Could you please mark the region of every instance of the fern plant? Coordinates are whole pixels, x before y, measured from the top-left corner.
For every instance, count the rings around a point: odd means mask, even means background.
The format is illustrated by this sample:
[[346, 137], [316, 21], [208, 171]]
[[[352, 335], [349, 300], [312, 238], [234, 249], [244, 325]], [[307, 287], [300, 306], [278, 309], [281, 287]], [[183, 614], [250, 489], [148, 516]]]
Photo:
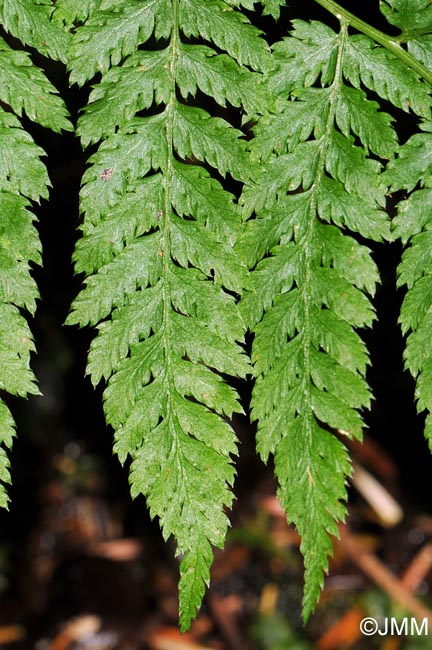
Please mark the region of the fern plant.
[[[0, 388], [6, 393], [21, 396], [39, 393], [33, 373], [30, 368], [30, 355], [34, 348], [33, 338], [24, 314], [34, 314], [38, 290], [30, 271], [30, 264], [41, 264], [41, 248], [32, 207], [42, 199], [48, 198], [49, 180], [45, 166], [41, 159], [45, 153], [35, 142], [23, 124], [25, 118], [55, 131], [72, 130], [64, 103], [42, 70], [35, 66], [28, 52], [10, 45], [7, 38], [0, 38], [0, 272]], [[68, 35], [50, 22], [51, 3], [40, 4], [33, 0], [8, 0], [0, 4], [0, 21], [5, 31], [23, 44], [37, 48], [41, 54], [63, 60], [68, 44]], [[8, 406], [2, 398], [0, 405], [0, 506], [7, 507], [9, 499], [4, 483], [10, 483], [9, 461], [7, 451], [11, 449], [15, 432], [15, 424]]]
[[[397, 150], [396, 158], [389, 166], [386, 175], [391, 191], [405, 190], [410, 196], [399, 202], [394, 231], [395, 237], [400, 238], [404, 246], [409, 242], [409, 246], [405, 251], [398, 270], [398, 284], [408, 288], [401, 310], [400, 319], [404, 335], [409, 332], [405, 354], [405, 365], [416, 380], [416, 395], [418, 412], [427, 411], [425, 423], [425, 436], [432, 451], [432, 359], [429, 346], [432, 329], [431, 309], [432, 305], [430, 251], [432, 190], [432, 125], [430, 113], [421, 113], [423, 119], [420, 124], [420, 132], [414, 135]], [[432, 8], [429, 3], [418, 0], [409, 4], [399, 0], [383, 4], [383, 10], [388, 20], [401, 30], [400, 39], [407, 47], [427, 68], [432, 69]]]
[[[251, 371], [241, 343], [246, 329], [235, 300], [249, 283], [246, 266], [232, 250], [241, 226], [240, 211], [223, 180], [229, 175], [239, 182], [250, 174], [245, 138], [227, 120], [217, 116], [216, 105], [242, 107], [246, 116], [262, 109], [256, 71], [264, 71], [269, 64], [268, 46], [243, 15], [219, 0], [150, 0], [143, 2], [105, 2], [91, 11], [85, 24], [76, 30], [69, 62], [71, 81], [81, 84], [101, 73], [77, 126], [84, 146], [103, 140], [96, 153], [90, 157], [81, 196], [81, 208], [85, 214], [83, 233], [74, 255], [76, 272], [86, 273], [85, 287], [73, 304], [68, 324], [97, 325], [98, 333], [90, 348], [88, 370], [94, 385], [103, 378], [108, 382], [104, 395], [105, 418], [115, 429], [115, 451], [122, 463], [132, 457], [130, 477], [132, 495], [145, 494], [151, 515], [159, 517], [165, 539], [174, 535], [181, 556], [180, 603], [181, 628], [187, 628], [203, 596], [212, 558], [211, 545], [222, 546], [228, 525], [224, 507], [231, 505], [234, 470], [231, 457], [236, 453], [236, 438], [226, 418], [241, 410], [236, 392], [225, 382], [223, 375], [244, 377]], [[214, 100], [207, 109], [185, 102], [199, 91]], [[65, 12], [71, 3], [60, 4], [59, 11], [69, 21], [83, 15]], [[218, 48], [194, 42], [201, 37]]]
[[[301, 535], [305, 567], [304, 618], [309, 618], [319, 596], [338, 523], [345, 518], [346, 484], [351, 468], [344, 437], [362, 438], [363, 414], [372, 398], [365, 378], [369, 357], [360, 332], [376, 319], [372, 299], [380, 277], [368, 244], [400, 238], [407, 247], [399, 269], [399, 284], [408, 287], [401, 314], [402, 329], [407, 334], [406, 365], [417, 379], [418, 410], [427, 409], [426, 436], [432, 441], [432, 359], [427, 344], [431, 329], [430, 249], [431, 160], [432, 11], [428, 0], [382, 0], [380, 9], [398, 36], [388, 36], [330, 0], [316, 0], [333, 15], [332, 27], [316, 20], [300, 20], [293, 5], [286, 37], [269, 47], [272, 37], [253, 26], [262, 13], [281, 21], [282, 0], [157, 0], [7, 0], [1, 4], [0, 17], [5, 30], [42, 54], [66, 62], [72, 84], [93, 84], [76, 129], [84, 147], [92, 147], [81, 189], [82, 234], [74, 253], [75, 271], [83, 276], [83, 288], [75, 300], [66, 323], [97, 330], [89, 351], [87, 371], [94, 386], [103, 380], [106, 421], [114, 428], [114, 449], [121, 463], [130, 462], [131, 495], [144, 494], [152, 517], [159, 517], [164, 538], [174, 537], [180, 558], [180, 626], [185, 631], [196, 614], [210, 576], [213, 546], [223, 546], [228, 524], [226, 509], [232, 504], [237, 443], [230, 419], [243, 408], [229, 378], [255, 380], [250, 418], [257, 423], [257, 449], [264, 462], [274, 455], [280, 500]], [[29, 55], [3, 44], [1, 51], [4, 150], [14, 154], [3, 158], [3, 209], [2, 252], [2, 389], [23, 395], [36, 390], [28, 361], [33, 342], [20, 309], [33, 312], [37, 290], [28, 272], [28, 262], [39, 262], [39, 245], [28, 207], [47, 193], [48, 182], [38, 149], [18, 121], [22, 114], [57, 131], [70, 128], [64, 106], [41, 71], [29, 65]], [[397, 120], [404, 111], [420, 120], [420, 132], [399, 146]], [[2, 444], [10, 448], [14, 428], [9, 412], [2, 403]], [[393, 230], [386, 210], [389, 191], [400, 200]], [[247, 329], [254, 333], [250, 360], [243, 341]], [[3, 450], [0, 480], [9, 481], [7, 458]]]
[[[264, 461], [273, 453], [281, 500], [289, 519], [300, 532], [305, 563], [304, 618], [308, 619], [318, 598], [331, 549], [330, 535], [338, 535], [337, 522], [345, 516], [346, 478], [351, 470], [346, 449], [340, 436], [361, 437], [363, 421], [359, 410], [369, 406], [370, 392], [364, 379], [369, 355], [356, 329], [372, 325], [375, 313], [370, 302], [379, 276], [364, 240], [389, 240], [391, 236], [385, 209], [387, 185], [382, 173], [384, 162], [392, 159], [397, 141], [391, 118], [366, 91], [371, 91], [400, 109], [426, 117], [430, 115], [429, 89], [412, 66], [408, 68], [394, 54], [362, 34], [349, 34], [350, 15], [336, 12], [341, 27], [337, 33], [323, 23], [294, 20], [291, 35], [274, 46], [275, 68], [271, 76], [271, 91], [285, 100], [281, 113], [261, 117], [251, 145], [251, 157], [261, 165], [252, 183], [246, 182], [242, 200], [246, 217], [253, 216], [238, 247], [249, 268], [253, 268], [253, 290], [247, 293], [241, 304], [242, 316], [255, 333], [252, 357], [257, 374], [252, 403], [252, 418], [258, 421], [257, 446]], [[424, 256], [418, 265], [424, 272]]]

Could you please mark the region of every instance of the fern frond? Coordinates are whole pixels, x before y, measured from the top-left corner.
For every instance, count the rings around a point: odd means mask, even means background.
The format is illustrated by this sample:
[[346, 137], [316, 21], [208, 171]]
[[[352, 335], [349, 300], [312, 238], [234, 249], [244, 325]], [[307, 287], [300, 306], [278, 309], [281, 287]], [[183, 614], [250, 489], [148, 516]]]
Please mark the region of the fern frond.
[[[277, 20], [280, 15], [280, 8], [286, 4], [285, 0], [259, 0], [259, 4], [263, 5], [263, 15], [271, 15]], [[254, 0], [226, 0], [226, 3], [235, 7], [243, 6], [245, 8], [250, 10], [254, 9], [254, 4], [256, 4]]]
[[280, 8], [286, 5], [285, 0], [260, 0], [260, 2], [263, 6], [263, 15], [269, 15], [273, 16], [277, 20], [280, 15]]
[[239, 11], [229, 11], [227, 3], [222, 0], [208, 0], [204, 3], [200, 0], [183, 0], [180, 4], [180, 17], [183, 32], [186, 37], [200, 37], [212, 42], [218, 47], [225, 51], [241, 64], [247, 65], [256, 70], [265, 70], [270, 62], [267, 45], [264, 40], [257, 38], [257, 29], [251, 26], [248, 19]]
[[[353, 232], [376, 241], [391, 238], [385, 210], [385, 187], [380, 176], [381, 164], [369, 154], [390, 157], [396, 142], [390, 118], [358, 87], [363, 81], [364, 70], [354, 76], [353, 52], [359, 47], [370, 62], [371, 72], [364, 83], [379, 91], [383, 86], [377, 80], [381, 54], [371, 54], [369, 44], [349, 35], [343, 19], [339, 34], [320, 23], [305, 23], [296, 19], [292, 35], [274, 47], [277, 66], [271, 76], [270, 89], [285, 100], [281, 114], [263, 116], [257, 124], [251, 146], [252, 160], [261, 162], [252, 182], [246, 183], [242, 199], [246, 218], [255, 213], [236, 248], [252, 271], [253, 290], [246, 293], [240, 304], [243, 316], [255, 335], [252, 356], [257, 376], [252, 399], [252, 416], [258, 423], [257, 448], [264, 461], [273, 453], [281, 503], [300, 533], [305, 566], [304, 619], [309, 618], [320, 592], [331, 549], [330, 535], [338, 535], [337, 522], [345, 517], [346, 478], [351, 472], [347, 450], [335, 432], [360, 439], [363, 423], [360, 411], [370, 403], [370, 393], [364, 377], [369, 355], [356, 329], [371, 326], [375, 313], [370, 301], [379, 277], [368, 248], [354, 239]], [[406, 88], [394, 91], [400, 104]], [[354, 87], [345, 84], [348, 78]]]
[[407, 112], [413, 111], [417, 115], [424, 117], [430, 117], [429, 85], [421, 80], [420, 76], [414, 71], [408, 68], [403, 62], [390, 52], [374, 43], [368, 38], [358, 34], [350, 39], [350, 45], [347, 52], [347, 60], [344, 72], [348, 80], [354, 87], [358, 87], [362, 84], [396, 106]]
[[[74, 254], [76, 271], [86, 273], [85, 287], [74, 302], [68, 323], [97, 325], [98, 333], [90, 348], [88, 370], [94, 384], [105, 378], [104, 407], [107, 421], [115, 430], [115, 450], [122, 464], [131, 457], [130, 483], [133, 496], [144, 493], [152, 516], [160, 519], [164, 538], [174, 536], [182, 559], [180, 567], [180, 616], [182, 629], [187, 629], [202, 599], [212, 559], [211, 545], [222, 546], [228, 523], [224, 509], [231, 505], [234, 474], [232, 455], [236, 453], [236, 438], [226, 418], [241, 410], [236, 392], [225, 383], [220, 374], [243, 377], [251, 371], [241, 345], [245, 329], [235, 299], [249, 284], [247, 268], [232, 249], [241, 229], [241, 215], [234, 196], [224, 188], [220, 177], [244, 181], [251, 173], [244, 135], [224, 119], [198, 106], [185, 105], [184, 99], [201, 91], [224, 108], [228, 103], [253, 115], [263, 103], [256, 72], [268, 67], [270, 56], [260, 34], [239, 11], [221, 0], [131, 0], [101, 4], [77, 30], [72, 47], [71, 79], [81, 84], [102, 72], [77, 127], [84, 145], [102, 140], [82, 180], [81, 207], [84, 213], [83, 234]], [[189, 37], [201, 41], [191, 45]], [[151, 48], [143, 47], [151, 39]]]
[[75, 23], [82, 23], [93, 13], [98, 10], [103, 0], [56, 0], [54, 11], [52, 15], [53, 21], [62, 24], [69, 29], [74, 26]]
[[432, 8], [427, 0], [380, 0], [380, 6], [381, 10], [388, 22], [400, 29], [403, 42], [407, 42], [419, 35], [423, 35], [431, 31], [432, 21]]
[[415, 134], [399, 149], [397, 158], [390, 166], [386, 173], [391, 191], [404, 190], [411, 193], [409, 197], [398, 204], [398, 216], [394, 220], [395, 228], [394, 234], [405, 246], [409, 244], [404, 253], [398, 269], [398, 285], [408, 287], [401, 309], [400, 318], [403, 333], [408, 334], [404, 356], [406, 367], [416, 380], [416, 390], [417, 408], [419, 412], [427, 411], [425, 426], [425, 435], [432, 451], [432, 357], [430, 349], [430, 339], [432, 332], [432, 279], [431, 270], [432, 218], [432, 122], [427, 122], [422, 125], [423, 133]]
[[66, 114], [63, 101], [58, 95], [56, 90], [41, 70], [34, 65], [30, 57], [26, 52], [14, 50], [2, 39], [0, 39], [0, 83], [2, 87], [2, 100], [11, 107], [15, 114], [20, 117], [25, 113], [29, 119], [57, 132], [64, 130], [71, 130], [71, 126]]
[[49, 20], [54, 9], [52, 0], [3, 0], [0, 6], [0, 22], [4, 29], [23, 43], [32, 47], [42, 54], [56, 60], [66, 62], [66, 54], [70, 38], [68, 33]]
[[169, 39], [172, 26], [172, 17], [170, 9], [170, 0], [134, 0], [126, 4], [125, 2], [115, 3], [115, 7], [97, 9], [93, 11], [88, 19], [75, 35], [69, 66], [71, 70], [70, 78], [72, 83], [82, 84], [93, 77], [98, 72], [104, 73], [112, 66], [116, 65], [126, 56], [136, 52], [137, 48], [136, 43], [145, 44], [154, 33], [155, 39]]
[[[0, 182], [0, 389], [7, 393], [24, 397], [38, 392], [33, 373], [30, 368], [30, 355], [34, 348], [33, 338], [23, 312], [34, 314], [38, 292], [36, 284], [30, 273], [30, 265], [41, 263], [41, 246], [34, 223], [35, 217], [32, 211], [32, 203], [48, 197], [49, 180], [46, 169], [41, 160], [45, 153], [23, 128], [19, 118], [24, 114], [33, 121], [57, 131], [73, 128], [67, 118], [67, 110], [41, 69], [35, 67], [26, 51], [12, 50], [4, 40], [0, 40]], [[4, 28], [25, 43], [32, 45], [40, 38], [47, 38], [41, 50], [54, 56], [59, 55], [60, 41], [49, 23], [50, 6], [34, 3], [8, 0], [0, 7], [0, 17]], [[9, 461], [6, 450], [11, 449], [15, 430], [13, 418], [4, 401], [0, 400], [0, 507], [8, 507], [8, 498], [4, 483], [10, 483]]]
[[402, 43], [406, 43], [409, 52], [421, 61], [428, 69], [432, 69], [432, 8], [428, 0], [380, 0], [381, 11], [389, 22], [401, 30], [398, 40]]

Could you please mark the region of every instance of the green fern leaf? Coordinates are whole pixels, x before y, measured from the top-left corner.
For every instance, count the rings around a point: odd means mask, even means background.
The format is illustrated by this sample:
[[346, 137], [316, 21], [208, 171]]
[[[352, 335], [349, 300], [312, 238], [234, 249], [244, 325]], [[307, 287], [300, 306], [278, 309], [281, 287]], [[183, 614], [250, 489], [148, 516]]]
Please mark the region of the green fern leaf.
[[406, 43], [408, 51], [424, 64], [427, 69], [432, 69], [432, 8], [428, 0], [381, 0], [380, 5], [381, 11], [389, 22], [401, 30], [398, 40], [402, 43]]
[[[246, 293], [240, 304], [243, 316], [255, 335], [252, 356], [257, 376], [252, 399], [252, 416], [258, 423], [257, 448], [264, 461], [273, 453], [281, 503], [301, 534], [305, 567], [304, 618], [308, 619], [319, 595], [331, 550], [330, 535], [338, 535], [337, 522], [345, 517], [346, 479], [351, 470], [346, 448], [335, 433], [361, 438], [363, 422], [359, 411], [369, 405], [370, 393], [364, 378], [369, 355], [356, 330], [371, 325], [375, 314], [370, 301], [379, 277], [368, 248], [354, 240], [350, 230], [377, 241], [390, 238], [389, 222], [384, 212], [385, 192], [380, 163], [369, 157], [369, 151], [389, 158], [396, 142], [390, 119], [361, 89], [346, 86], [343, 78], [349, 78], [356, 87], [360, 83], [353, 73], [352, 53], [357, 46], [369, 54], [369, 44], [349, 36], [344, 22], [338, 34], [320, 23], [306, 23], [296, 20], [293, 35], [274, 47], [276, 66], [270, 77], [270, 90], [285, 100], [280, 114], [264, 115], [258, 122], [251, 145], [251, 158], [260, 162], [260, 168], [246, 185], [242, 197], [245, 217], [252, 216], [237, 248], [252, 271], [253, 290]], [[379, 75], [374, 62], [368, 83]]]
[[214, 98], [219, 105], [225, 106], [227, 102], [236, 107], [243, 107], [247, 113], [258, 112], [264, 108], [264, 100], [260, 95], [259, 91], [261, 87], [254, 83], [255, 79], [232, 58], [223, 54], [216, 54], [215, 50], [206, 46], [192, 46], [184, 44], [180, 46], [177, 64], [179, 89], [185, 99], [190, 95], [195, 96], [198, 89], [207, 95]]
[[300, 20], [292, 20], [294, 29], [292, 33], [293, 38], [287, 38], [273, 46], [276, 61], [279, 65], [278, 69], [272, 75], [272, 85], [276, 93], [285, 97], [294, 89], [313, 85], [320, 76], [322, 85], [328, 84], [331, 80], [337, 54], [337, 36], [331, 28], [318, 21], [305, 22]]
[[[67, 112], [55, 89], [41, 70], [34, 65], [26, 52], [11, 49], [4, 40], [0, 40], [0, 158], [0, 389], [7, 393], [24, 397], [38, 392], [33, 373], [30, 368], [30, 355], [34, 348], [33, 337], [23, 313], [35, 313], [38, 289], [30, 273], [30, 264], [41, 264], [41, 246], [34, 223], [35, 217], [32, 211], [32, 203], [48, 197], [49, 180], [46, 169], [41, 160], [45, 153], [23, 128], [19, 118], [24, 114], [33, 121], [57, 131], [73, 128], [67, 118]], [[49, 18], [52, 8], [51, 3], [24, 2], [8, 0], [1, 5], [0, 16], [4, 29], [26, 44], [39, 47], [42, 52], [60, 58], [67, 40], [50, 25]], [[8, 497], [4, 485], [11, 482], [7, 452], [12, 446], [15, 430], [13, 418], [4, 401], [0, 401], [0, 507], [8, 507]]]
[[[260, 0], [260, 4], [263, 5], [263, 15], [272, 15], [276, 19], [278, 19], [280, 15], [280, 7], [285, 5], [285, 0]], [[239, 7], [241, 6], [247, 9], [252, 10], [254, 9], [255, 0], [226, 0], [226, 4], [232, 5], [234, 7]]]
[[86, 22], [78, 31], [73, 42], [69, 64], [71, 71], [70, 81], [81, 85], [90, 79], [98, 72], [106, 72], [111, 66], [119, 63], [123, 57], [136, 52], [137, 41], [143, 44], [154, 34], [156, 38], [169, 38], [172, 27], [172, 17], [170, 7], [170, 0], [135, 0], [128, 3], [116, 3], [115, 10], [109, 8], [94, 11]]
[[397, 158], [389, 167], [386, 173], [392, 191], [403, 189], [412, 192], [408, 198], [398, 204], [398, 214], [394, 222], [395, 227], [394, 234], [401, 239], [404, 245], [409, 244], [404, 253], [398, 269], [398, 286], [406, 285], [408, 290], [403, 302], [400, 315], [400, 321], [403, 333], [408, 334], [404, 356], [406, 367], [416, 380], [416, 390], [417, 408], [419, 412], [426, 411], [425, 435], [432, 450], [432, 396], [430, 388], [432, 380], [432, 360], [429, 343], [432, 330], [431, 308], [432, 304], [431, 246], [432, 223], [431, 219], [432, 201], [432, 161], [430, 152], [432, 143], [432, 123], [423, 123], [424, 132], [414, 135], [399, 149]]
[[249, 66], [256, 70], [266, 70], [270, 64], [270, 59], [267, 46], [264, 40], [257, 38], [257, 31], [242, 13], [235, 11], [229, 11], [227, 3], [222, 0], [208, 0], [204, 3], [200, 0], [184, 0], [180, 3], [179, 10], [183, 33], [187, 37], [201, 37], [212, 42], [218, 47], [226, 52], [241, 64]]
[[169, 96], [169, 76], [168, 72], [169, 58], [169, 49], [158, 51], [140, 52], [130, 57], [122, 68], [112, 68], [104, 77], [103, 82], [97, 85], [90, 95], [89, 103], [80, 123], [80, 135], [85, 138], [88, 129], [92, 129], [91, 134], [92, 140], [96, 141], [113, 133], [119, 127], [125, 126], [136, 113], [149, 108], [154, 101], [158, 104], [165, 103]]
[[0, 5], [0, 22], [5, 30], [25, 44], [35, 48], [39, 52], [54, 59], [66, 62], [66, 54], [69, 43], [69, 34], [50, 20], [54, 7], [52, 0], [4, 0]]
[[340, 95], [336, 112], [337, 125], [344, 135], [348, 135], [350, 131], [359, 137], [364, 146], [379, 157], [385, 159], [391, 159], [397, 143], [395, 133], [391, 126], [392, 119], [388, 114], [382, 111], [377, 103], [367, 99], [362, 91], [348, 86], [344, 86]]
[[9, 484], [11, 482], [10, 467], [10, 462], [6, 450], [3, 448], [11, 449], [13, 444], [13, 440], [15, 436], [15, 424], [12, 416], [9, 410], [3, 401], [0, 401], [0, 429], [1, 433], [0, 437], [2, 445], [0, 448], [0, 475], [2, 483], [0, 491], [0, 507], [8, 509], [9, 498], [3, 483]]
[[229, 172], [236, 180], [243, 180], [247, 174], [247, 157], [241, 132], [232, 128], [225, 120], [211, 116], [201, 108], [186, 106], [179, 104], [174, 112], [173, 119], [173, 134], [174, 144], [180, 156], [185, 159], [193, 157], [202, 162], [206, 162], [217, 170], [224, 176]]
[[428, 118], [431, 114], [428, 84], [422, 82], [418, 74], [409, 68], [398, 58], [387, 50], [374, 44], [369, 38], [358, 34], [350, 39], [350, 44], [347, 49], [347, 59], [344, 68], [344, 73], [351, 84], [358, 89], [362, 84], [396, 106], [407, 112], [412, 111], [420, 116]]
[[71, 125], [67, 118], [67, 114], [63, 102], [58, 95], [56, 90], [48, 80], [40, 69], [35, 66], [26, 52], [12, 50], [3, 39], [0, 39], [0, 83], [2, 87], [2, 100], [9, 104], [14, 112], [21, 117], [24, 111], [29, 119], [58, 132], [62, 130], [71, 130]]
[[252, 10], [254, 9], [254, 0], [226, 0], [226, 4], [237, 8], [243, 7], [247, 9]]
[[421, 43], [424, 36], [432, 31], [432, 8], [428, 0], [380, 0], [380, 6], [381, 10], [388, 22], [397, 27], [401, 30], [401, 41], [407, 43], [410, 50], [415, 43]]
[[67, 28], [71, 28], [76, 22], [83, 22], [100, 7], [102, 0], [56, 0], [55, 7], [52, 17], [54, 22], [63, 23]]
[[[87, 370], [94, 384], [107, 380], [104, 396], [105, 417], [115, 430], [114, 448], [122, 463], [131, 458], [130, 482], [132, 495], [144, 494], [152, 517], [159, 517], [164, 537], [175, 536], [180, 562], [180, 618], [182, 630], [188, 627], [208, 585], [213, 545], [222, 547], [228, 523], [224, 508], [231, 506], [236, 439], [228, 420], [234, 411], [241, 412], [237, 394], [220, 375], [243, 377], [252, 372], [240, 343], [246, 330], [235, 299], [249, 284], [248, 271], [233, 248], [242, 228], [240, 209], [220, 179], [229, 175], [240, 182], [252, 174], [243, 134], [224, 119], [198, 106], [186, 105], [183, 100], [200, 92], [214, 99], [222, 108], [229, 104], [251, 115], [262, 108], [264, 91], [258, 86], [258, 76], [245, 65], [260, 71], [269, 66], [270, 54], [259, 33], [233, 5], [217, 0], [149, 0], [107, 3], [85, 10], [90, 17], [76, 29], [71, 51], [71, 79], [81, 84], [102, 72], [77, 127], [84, 145], [102, 141], [83, 178], [80, 206], [85, 216], [74, 256], [76, 271], [86, 273], [85, 286], [73, 304], [68, 324], [97, 325], [98, 334], [91, 345]], [[73, 4], [62, 3], [70, 18], [82, 19]], [[189, 37], [208, 43], [190, 44]], [[152, 47], [143, 47], [150, 38]], [[151, 114], [136, 115], [149, 109]]]
[[[398, 152], [398, 161], [391, 166], [391, 171], [388, 177], [391, 187], [391, 191], [402, 189], [412, 192], [419, 182], [423, 186], [430, 187], [432, 174], [432, 154], [430, 144], [432, 136], [422, 133], [412, 136], [402, 148]], [[432, 132], [432, 122], [423, 122], [423, 129], [428, 132]]]
[[[48, 181], [46, 169], [40, 159], [43, 154], [43, 150], [35, 144], [30, 135], [22, 129], [19, 120], [12, 114], [3, 111], [0, 115], [0, 141], [1, 145], [0, 170], [0, 189], [6, 191], [12, 186], [16, 192], [36, 201], [48, 196]], [[29, 161], [26, 167], [22, 163], [22, 159]]]
[[285, 0], [260, 0], [260, 4], [264, 6], [263, 13], [265, 15], [269, 15], [273, 16], [277, 20], [280, 15], [280, 8], [286, 5]]

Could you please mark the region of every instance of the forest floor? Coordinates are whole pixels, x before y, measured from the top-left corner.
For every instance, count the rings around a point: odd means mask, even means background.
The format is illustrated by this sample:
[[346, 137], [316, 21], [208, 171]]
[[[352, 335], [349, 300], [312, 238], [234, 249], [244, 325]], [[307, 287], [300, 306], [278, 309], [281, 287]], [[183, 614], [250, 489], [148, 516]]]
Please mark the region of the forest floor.
[[[187, 634], [181, 635], [177, 627], [177, 592], [178, 568], [172, 544], [163, 544], [157, 526], [146, 517], [143, 500], [128, 513], [107, 498], [102, 471], [73, 443], [51, 459], [55, 471], [34, 497], [39, 506], [24, 540], [14, 546], [10, 540], [0, 546], [0, 648], [15, 650], [206, 650], [425, 650], [431, 646], [426, 630], [432, 635], [432, 516], [405, 503], [400, 493], [398, 469], [389, 456], [374, 442], [367, 438], [364, 445], [351, 448], [356, 468], [349, 488], [350, 500], [348, 521], [340, 527], [340, 539], [334, 541], [334, 552], [318, 608], [305, 626], [301, 619], [302, 577], [303, 569], [297, 533], [286, 522], [286, 518], [275, 496], [275, 485], [270, 473], [265, 471], [239, 495], [231, 518], [233, 523], [224, 551], [216, 551], [211, 586], [198, 617]], [[359, 625], [366, 616], [376, 620], [379, 632], [366, 637]], [[385, 629], [394, 620], [397, 626]]]

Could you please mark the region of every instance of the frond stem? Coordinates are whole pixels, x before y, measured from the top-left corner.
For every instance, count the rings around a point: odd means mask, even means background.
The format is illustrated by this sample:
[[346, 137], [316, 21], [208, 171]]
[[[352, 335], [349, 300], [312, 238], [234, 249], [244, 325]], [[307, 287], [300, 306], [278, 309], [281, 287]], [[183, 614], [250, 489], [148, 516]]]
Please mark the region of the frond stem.
[[[317, 199], [316, 195], [322, 178], [325, 173], [325, 162], [335, 118], [337, 96], [340, 90], [342, 79], [342, 61], [346, 42], [348, 35], [348, 24], [344, 19], [340, 19], [341, 24], [340, 41], [329, 103], [329, 110], [326, 122], [324, 133], [322, 137], [316, 170], [316, 179], [311, 188], [312, 198], [309, 214], [309, 220], [307, 230], [305, 237], [307, 241], [304, 252], [306, 265], [304, 288], [305, 294], [308, 290], [308, 286], [311, 270], [311, 261], [310, 240], [308, 240], [308, 233], [312, 230], [316, 217]], [[305, 322], [303, 330], [304, 378], [306, 383], [305, 388], [305, 401], [307, 408], [309, 427], [311, 414], [310, 405], [310, 390], [309, 385], [311, 372], [310, 367], [310, 325], [309, 302], [307, 296], [304, 297], [304, 306]]]
[[336, 111], [337, 96], [340, 92], [343, 72], [342, 71], [342, 65], [343, 57], [348, 36], [348, 21], [343, 18], [339, 18], [341, 27], [340, 34], [340, 40], [334, 74], [329, 101], [329, 110], [326, 122], [325, 129], [322, 140], [317, 168], [317, 178], [319, 183], [325, 171], [325, 161], [331, 136], [334, 126]]
[[[164, 214], [162, 228], [161, 249], [164, 278], [163, 283], [163, 321], [165, 349], [165, 359], [166, 375], [169, 386], [168, 395], [173, 391], [173, 380], [171, 372], [169, 351], [171, 346], [169, 341], [170, 329], [170, 306], [171, 302], [168, 287], [170, 248], [170, 225], [172, 198], [173, 148], [173, 132], [174, 120], [173, 113], [176, 100], [176, 78], [175, 67], [177, 47], [179, 35], [178, 20], [178, 0], [172, 0], [173, 21], [170, 47], [171, 51], [169, 68], [171, 85], [169, 99], [166, 109], [166, 118], [165, 127], [167, 143], [167, 160], [164, 172]], [[171, 404], [168, 397], [167, 410], [167, 416], [170, 417]]]
[[348, 11], [332, 0], [314, 0], [320, 5], [326, 9], [338, 19], [344, 18], [348, 24], [360, 32], [368, 36], [391, 52], [405, 63], [409, 67], [419, 74], [425, 81], [432, 85], [432, 73], [419, 61], [400, 45], [396, 40], [365, 22]]

